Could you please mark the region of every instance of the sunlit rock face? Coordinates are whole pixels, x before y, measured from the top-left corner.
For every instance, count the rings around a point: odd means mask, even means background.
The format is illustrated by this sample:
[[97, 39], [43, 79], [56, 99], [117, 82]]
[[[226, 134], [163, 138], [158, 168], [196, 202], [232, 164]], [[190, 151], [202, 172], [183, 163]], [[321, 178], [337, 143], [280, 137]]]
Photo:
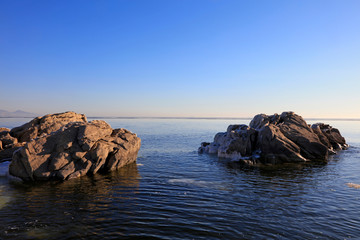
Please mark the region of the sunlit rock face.
[[133, 133], [125, 129], [112, 129], [109, 124], [103, 121], [96, 120], [89, 122], [83, 121], [78, 121], [69, 123], [55, 131], [47, 134], [42, 134], [38, 137], [29, 141], [22, 147], [13, 154], [12, 161], [9, 167], [10, 174], [26, 181], [43, 180], [66, 180], [79, 177], [88, 174], [94, 174], [100, 171], [110, 171], [120, 168], [125, 165], [136, 161], [137, 155], [140, 148], [141, 140]]
[[314, 161], [327, 161], [329, 154], [335, 154], [337, 150], [347, 149], [348, 147], [345, 140], [341, 135], [338, 129], [334, 128], [327, 124], [319, 123], [309, 126], [302, 117], [292, 112], [284, 112], [280, 115], [276, 114], [272, 115], [258, 114], [251, 121], [249, 126], [245, 125], [230, 125], [226, 132], [217, 133], [212, 143], [203, 142], [198, 151], [202, 153], [217, 154], [218, 157], [227, 158], [238, 160], [250, 165]]
[[0, 128], [0, 162], [3, 160], [10, 160], [12, 157], [14, 152], [31, 140], [36, 138], [53, 132], [58, 130], [62, 127], [66, 125], [71, 122], [87, 122], [86, 116], [84, 114], [80, 114], [73, 112], [63, 112], [65, 113], [49, 114], [41, 117], [37, 117], [21, 126], [13, 128], [12, 130], [4, 128]]
[[66, 113], [49, 114], [42, 117], [38, 117], [23, 125], [12, 129], [0, 128], [0, 162], [3, 161], [11, 160], [9, 171], [11, 175], [18, 177], [26, 181], [43, 180], [51, 180], [53, 179], [64, 180], [82, 176], [86, 174], [94, 174], [100, 171], [109, 171], [117, 169], [129, 163], [136, 161], [137, 155], [140, 148], [141, 140], [133, 133], [125, 129], [113, 129], [106, 122], [96, 120], [89, 122], [84, 114], [80, 114], [73, 112], [64, 112]]
[[19, 127], [13, 128], [10, 132], [11, 135], [19, 140], [19, 142], [27, 142], [31, 140], [44, 134], [48, 134], [53, 132], [57, 130], [71, 122], [87, 122], [87, 119], [85, 115], [69, 111], [70, 112], [59, 113], [53, 114], [49, 114], [42, 117], [36, 117], [31, 121]]

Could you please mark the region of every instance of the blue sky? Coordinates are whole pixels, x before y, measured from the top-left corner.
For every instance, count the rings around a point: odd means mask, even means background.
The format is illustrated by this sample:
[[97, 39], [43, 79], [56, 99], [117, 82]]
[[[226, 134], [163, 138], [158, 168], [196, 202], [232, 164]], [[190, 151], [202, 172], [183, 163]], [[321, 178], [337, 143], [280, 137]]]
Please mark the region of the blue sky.
[[139, 0], [95, 1], [88, 0], [62, 1], [47, 0], [41, 1], [0, 0], [0, 109], [12, 111], [19, 109], [42, 114], [71, 110], [93, 116], [247, 117], [260, 113], [271, 114], [291, 110], [306, 117], [339, 117], [360, 118], [360, 1], [302, 0], [267, 1], [185, 0]]

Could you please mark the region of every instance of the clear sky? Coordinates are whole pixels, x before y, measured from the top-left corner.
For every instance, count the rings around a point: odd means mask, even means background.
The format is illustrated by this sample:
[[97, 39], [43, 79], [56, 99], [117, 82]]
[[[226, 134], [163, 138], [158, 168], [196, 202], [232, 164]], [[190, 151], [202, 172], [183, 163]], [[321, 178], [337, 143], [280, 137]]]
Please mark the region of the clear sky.
[[360, 0], [340, 0], [288, 0], [280, 1], [272, 0], [236, 1], [220, 0], [119, 0], [114, 1], [88, 0], [0, 0], [0, 109], [11, 111], [21, 110], [42, 114], [71, 110], [93, 116], [251, 117], [258, 113], [273, 113], [291, 110], [306, 117], [339, 117], [360, 118]]

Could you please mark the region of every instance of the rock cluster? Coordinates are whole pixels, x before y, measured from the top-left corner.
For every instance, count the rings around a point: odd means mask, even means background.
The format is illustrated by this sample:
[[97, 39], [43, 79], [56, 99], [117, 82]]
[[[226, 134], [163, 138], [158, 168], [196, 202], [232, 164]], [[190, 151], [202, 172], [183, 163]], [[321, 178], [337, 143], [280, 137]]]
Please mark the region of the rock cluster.
[[7, 129], [3, 131], [7, 139], [11, 137], [14, 142], [21, 141], [21, 146], [15, 149], [9, 147], [3, 150], [13, 150], [12, 160], [9, 167], [10, 174], [26, 181], [43, 180], [66, 180], [82, 176], [88, 174], [94, 174], [99, 171], [109, 171], [117, 169], [129, 163], [136, 161], [137, 155], [140, 148], [141, 140], [133, 133], [125, 129], [113, 129], [106, 122], [98, 120], [87, 122], [86, 116], [70, 112], [48, 115], [40, 118], [36, 118], [30, 122], [11, 130]]
[[238, 160], [250, 165], [283, 163], [292, 162], [321, 161], [326, 161], [329, 154], [333, 154], [339, 150], [348, 148], [344, 138], [340, 134], [339, 130], [326, 124], [320, 123], [308, 125], [302, 117], [292, 112], [284, 112], [280, 115], [276, 114], [270, 116], [263, 114], [256, 115], [251, 121], [249, 126], [245, 125], [230, 125], [226, 132], [221, 132], [216, 134], [213, 143], [203, 142], [198, 151], [202, 153], [216, 154], [220, 157]]

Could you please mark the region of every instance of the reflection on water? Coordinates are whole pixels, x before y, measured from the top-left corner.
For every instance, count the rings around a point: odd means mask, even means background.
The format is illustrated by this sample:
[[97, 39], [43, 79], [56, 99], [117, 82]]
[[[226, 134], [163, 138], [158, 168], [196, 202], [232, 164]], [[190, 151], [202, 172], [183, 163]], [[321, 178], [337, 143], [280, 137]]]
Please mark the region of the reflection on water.
[[[26, 238], [43, 239], [56, 239], [66, 233], [66, 236], [75, 238], [80, 234], [93, 231], [91, 224], [84, 224], [84, 221], [103, 221], [107, 219], [106, 214], [116, 211], [112, 203], [116, 202], [120, 208], [122, 203], [129, 205], [138, 191], [140, 176], [135, 162], [119, 170], [106, 174], [97, 174], [93, 176], [86, 176], [68, 181], [62, 182], [26, 183], [19, 181], [10, 181], [11, 191], [15, 197], [7, 207], [7, 211], [11, 214], [6, 217], [7, 226], [0, 235], [10, 239], [22, 239]], [[21, 216], [17, 213], [21, 208]]]
[[5, 190], [5, 186], [1, 186], [0, 184], [0, 210], [5, 207], [8, 202], [10, 202], [11, 198], [10, 196], [7, 196], [7, 194]]
[[201, 141], [212, 139], [215, 133], [224, 130], [229, 124], [240, 123], [236, 120], [174, 120], [110, 119], [112, 127], [124, 127], [137, 133], [142, 139], [142, 145], [137, 162], [114, 172], [83, 177], [65, 182], [27, 183], [7, 178], [5, 169], [0, 166], [0, 239], [176, 239], [347, 239], [359, 237], [360, 209], [360, 192], [356, 187], [360, 182], [360, 122], [337, 122], [331, 124], [340, 129], [351, 145], [349, 149], [331, 157], [327, 164], [320, 163], [292, 164], [260, 168], [245, 167], [237, 163], [206, 155], [198, 155], [196, 149]]

